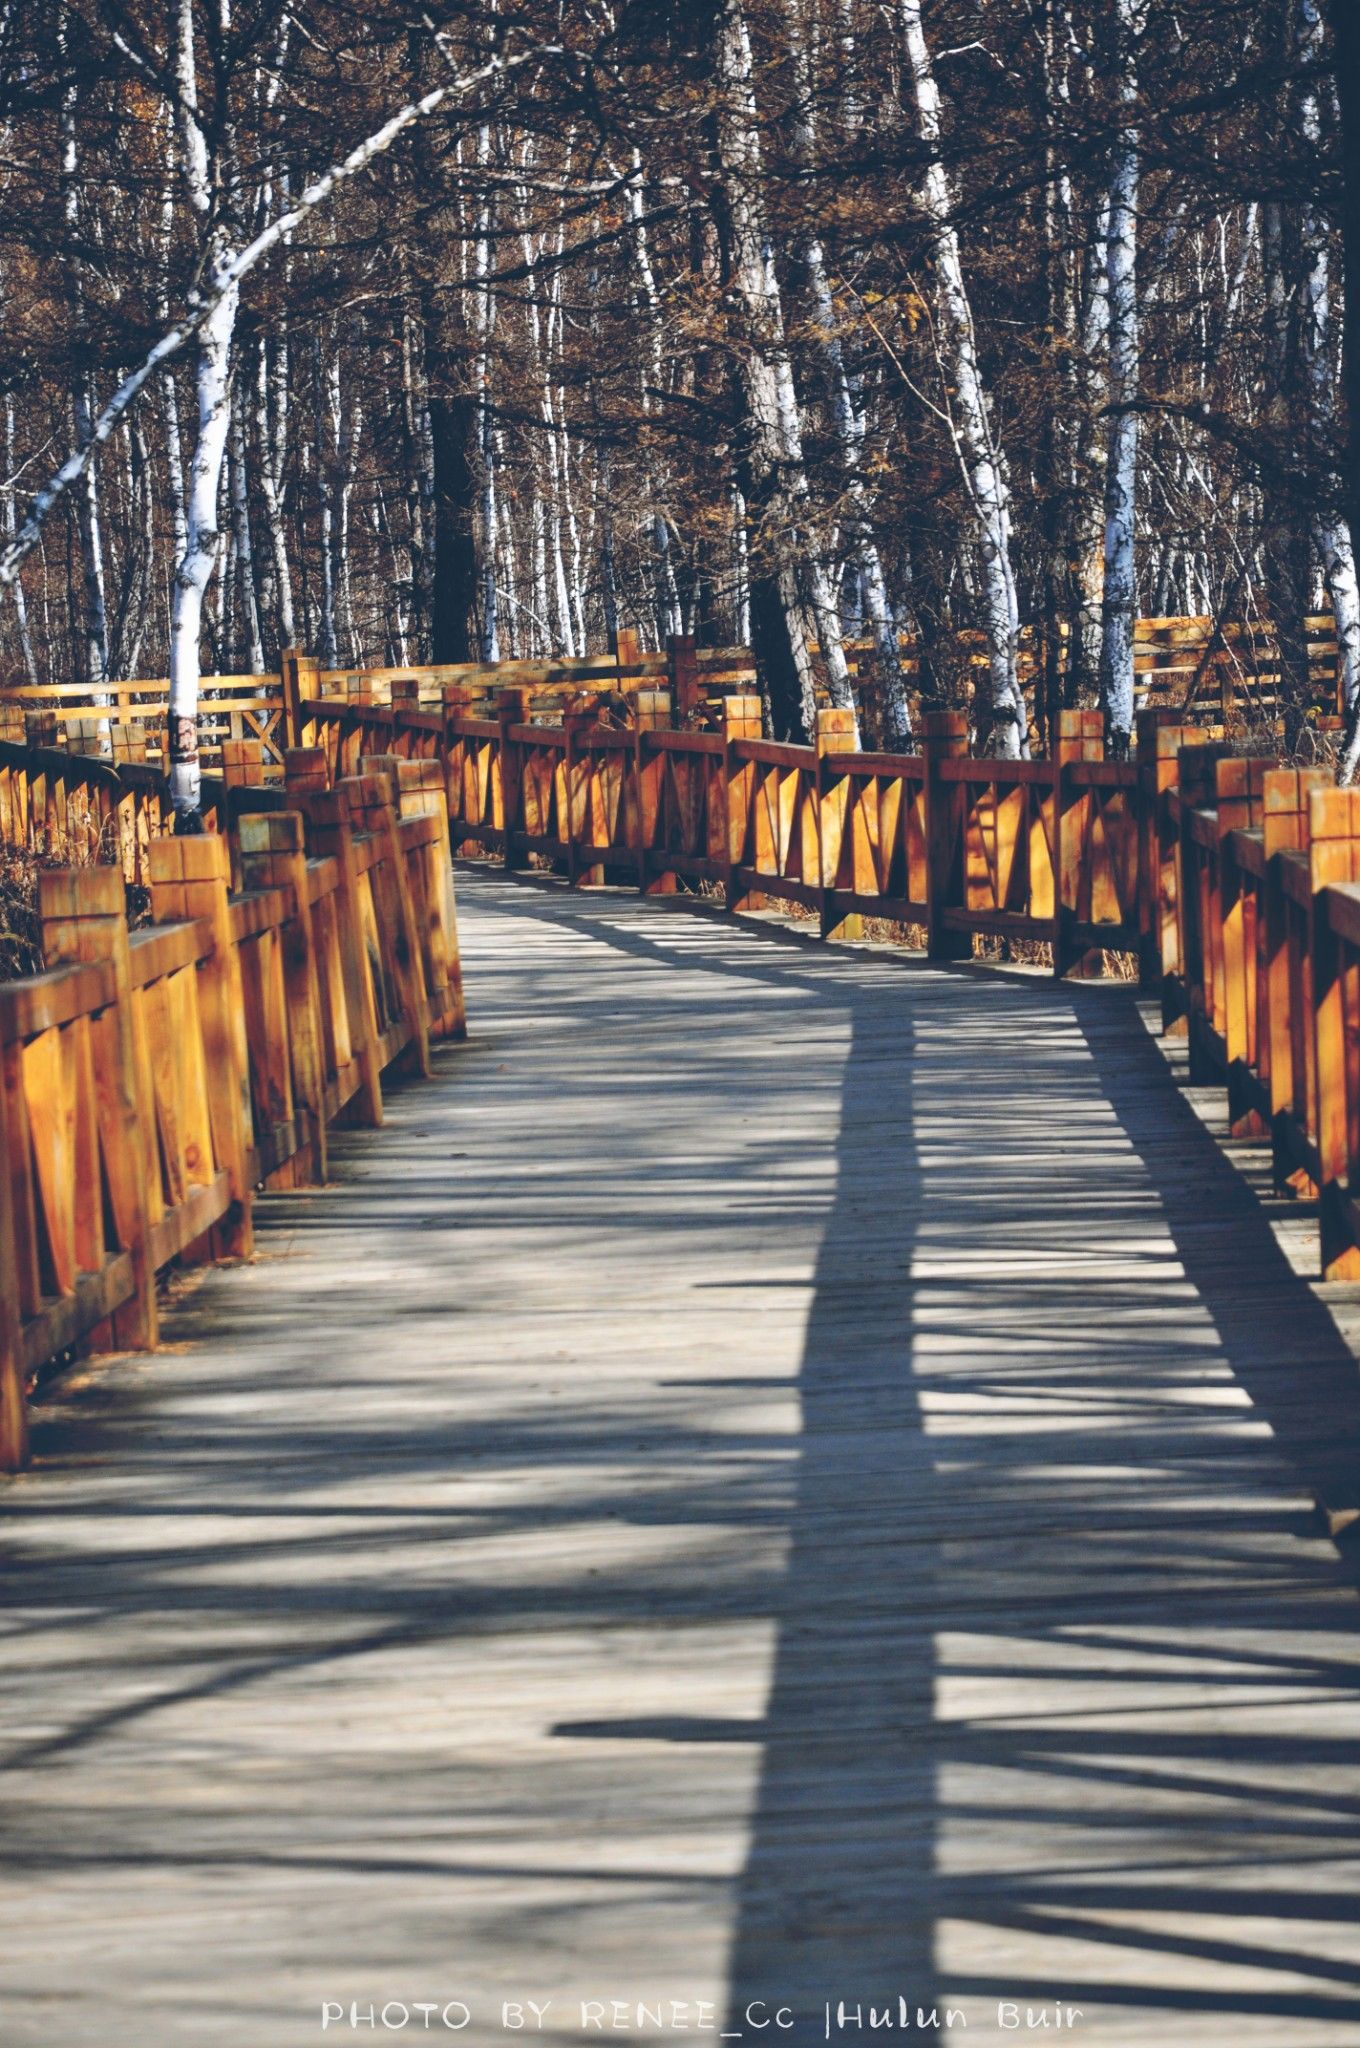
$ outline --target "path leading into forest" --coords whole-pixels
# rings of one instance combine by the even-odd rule
[[[1029,2008],[1081,2007],[1073,2042],[1279,2048],[1360,2040],[1360,1597],[1308,1506],[1355,1490],[1360,1382],[1327,1314],[1287,1265],[1255,1200],[1180,1097],[1127,992],[821,945],[784,930],[480,872],[459,882],[473,1042],[391,1103],[388,1130],[337,1137],[338,1185],[268,1204],[257,1265],[209,1272],[172,1320],[170,1352],[93,1370],[39,1433],[40,1468],[6,1490],[0,2038],[7,2048],[278,2048],[329,2039],[429,2034],[503,2043],[501,2001],[536,2002],[553,2043],[739,2033],[747,2043],[825,2041],[863,2042],[871,2003],[920,2040],[1010,2041]]]

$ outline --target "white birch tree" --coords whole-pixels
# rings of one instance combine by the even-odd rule
[[[1115,0],[1117,81],[1121,118],[1111,158],[1107,239],[1109,375],[1109,423],[1105,501],[1105,539],[1099,690],[1107,728],[1107,751],[1118,758],[1129,751],[1134,717],[1134,637],[1136,618],[1136,566],[1135,561],[1138,436],[1139,352],[1137,268],[1140,143],[1137,121],[1139,40],[1141,32],[1143,0]]]
[[[1025,707],[1018,676],[1019,608],[1012,553],[1010,490],[994,432],[980,367],[971,305],[965,281],[950,182],[941,157],[942,123],[939,94],[923,24],[920,0],[900,0],[907,67],[917,110],[918,132],[926,153],[920,197],[930,228],[945,373],[952,390],[951,430],[977,526],[980,610],[987,642],[990,679],[991,745],[999,756],[1017,759],[1027,748]]]

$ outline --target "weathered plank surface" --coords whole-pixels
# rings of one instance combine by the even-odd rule
[[[1315,2048],[1359,2039],[1360,1601],[1308,1514],[1311,1493],[1344,1508],[1356,1490],[1356,1373],[1325,1314],[1287,1269],[1258,1210],[1181,1103],[1125,992],[942,968],[477,873],[461,889],[475,1043],[445,1060],[443,1085],[395,1096],[387,1132],[337,1134],[338,1186],[272,1204],[254,1268],[210,1273],[175,1321],[184,1350],[99,1370],[39,1432],[40,1468],[6,1491],[0,2037],[8,2048],[284,2047],[320,2038],[322,2002],[467,2001],[467,2042],[501,2041],[501,2000],[552,2000],[542,2030],[560,2044],[598,2037],[579,2001],[689,2001],[683,2019],[761,2040],[824,2040],[824,2002],[954,2006],[969,2026],[906,2037],[1009,2041],[997,2004],[1082,2007],[1074,2041]],[[781,2036],[742,2017],[756,1999],[798,2014]],[[634,2011],[610,2039],[658,2036]]]

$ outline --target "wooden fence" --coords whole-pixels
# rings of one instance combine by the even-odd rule
[[[156,1342],[156,1276],[169,1262],[241,1255],[250,1251],[254,1191],[325,1180],[328,1129],[340,1116],[380,1123],[384,1071],[397,1067],[428,1074],[431,1039],[465,1035],[443,775],[418,763],[371,760],[361,776],[240,814],[229,831],[185,838],[151,835],[142,850],[153,923],[128,932],[124,870],[114,861],[49,869],[39,875],[44,973],[0,986],[0,1465],[14,1470],[26,1459],[26,1388],[33,1373],[70,1349],[148,1348]],[[83,767],[83,815],[117,794],[103,761],[71,762],[65,787],[69,808]]]
[[[538,855],[578,886],[607,880],[659,894],[701,885],[735,911],[781,900],[815,913],[824,937],[861,915],[922,927],[931,958],[969,957],[975,936],[1049,942],[1056,974],[1093,971],[1105,951],[1136,956],[1143,985],[1161,987],[1167,1030],[1188,1030],[1194,1076],[1225,1085],[1236,1130],[1270,1134],[1280,1185],[1319,1199],[1323,1274],[1360,1278],[1360,794],[1335,790],[1327,773],[1234,756],[1225,742],[1154,707],[1139,714],[1136,760],[1105,762],[1099,714],[1065,713],[1053,761],[1009,762],[968,758],[966,722],[958,713],[927,716],[917,757],[853,752],[845,713],[822,712],[816,748],[776,745],[761,738],[758,699],[727,699],[721,733],[675,731],[659,691],[627,732],[574,713],[553,727],[527,722],[522,693],[505,692],[496,720],[473,718],[454,704],[439,712],[316,700],[302,706],[313,761],[352,774],[372,752],[438,764],[456,849],[518,867]]]
[[[432,665],[328,668],[299,649],[288,650],[277,673],[205,676],[201,683],[200,752],[206,767],[222,771],[235,747],[259,745],[265,779],[282,778],[284,750],[298,742],[298,706],[306,699],[331,696],[372,705],[399,703],[437,709],[452,691],[467,709],[491,716],[497,691],[514,686],[529,691],[529,716],[551,720],[575,697],[608,697],[631,706],[657,688],[669,689],[679,724],[717,723],[723,697],[750,695],[756,688],[755,660],[749,648],[699,648],[691,637],[674,637],[663,653],[641,653],[635,632],[621,629],[610,652],[572,659]],[[1180,709],[1189,719],[1260,727],[1276,716],[1278,653],[1272,628],[1266,622],[1220,623],[1208,617],[1149,617],[1136,624],[1134,661],[1140,707]],[[101,704],[87,685],[72,683],[0,687],[0,741],[111,754],[112,759],[163,765],[168,681],[153,679],[109,684]],[[1342,713],[1334,621],[1322,616],[1305,621],[1315,708],[1321,722],[1334,724]],[[947,666],[959,671],[965,693],[985,675],[987,655],[981,634],[963,631],[950,635]],[[1033,626],[1023,629],[1018,655],[1022,683],[1032,693],[1043,662],[1043,647]],[[903,677],[915,712],[920,660],[913,635],[899,635]],[[845,648],[852,677],[868,673],[876,657],[870,641],[849,640]]]
[[[1194,1078],[1224,1084],[1235,1129],[1270,1136],[1279,1183],[1317,1200],[1324,1275],[1360,1279],[1360,795],[1335,790],[1324,774],[1246,758],[1164,708],[1141,712],[1135,761],[1105,762],[1098,714],[1064,713],[1052,761],[971,759],[962,714],[927,716],[918,756],[855,752],[848,714],[823,711],[814,748],[766,742],[754,695],[724,697],[719,731],[676,729],[668,691],[640,689],[631,726],[580,708],[534,723],[525,687],[500,692],[494,718],[475,715],[458,684],[438,707],[319,695],[295,707],[307,745],[284,752],[285,789],[260,788],[258,748],[218,789],[217,830],[195,840],[162,836],[164,789],[105,761],[12,747],[0,757],[0,830],[51,855],[57,812],[106,859],[41,878],[46,973],[0,989],[5,1175],[0,1176],[0,1450],[11,1465],[23,1455],[23,1386],[33,1368],[70,1346],[152,1341],[155,1273],[170,1259],[245,1248],[252,1189],[323,1175],[327,1123],[343,1111],[377,1120],[383,1070],[399,1059],[423,1069],[431,1035],[463,1029],[449,861],[453,849],[520,867],[538,858],[577,886],[612,880],[655,894],[700,887],[735,911],[781,901],[813,913],[824,936],[865,915],[922,927],[931,958],[968,958],[977,936],[1049,944],[1055,973],[1091,971],[1106,951],[1136,956],[1144,984],[1160,986],[1166,1028],[1187,1031]],[[122,908],[126,872],[148,881],[155,925],[129,937]]]
[[[969,758],[963,714],[928,714],[920,756],[855,752],[849,713],[822,711],[815,748],[773,743],[762,738],[758,698],[724,699],[721,732],[674,730],[666,692],[650,693],[633,727],[622,729],[573,712],[553,726],[528,721],[523,692],[509,691],[495,719],[475,718],[453,703],[438,711],[317,699],[302,705],[304,734],[338,776],[355,772],[371,752],[441,762],[454,844],[519,866],[535,855],[559,862],[570,881],[625,880],[652,894],[684,884],[712,884],[734,910],[769,898],[812,910],[828,935],[857,914],[924,925],[933,957],[968,955],[974,933],[1050,942],[1063,972],[1092,949],[1139,951],[1138,767],[1104,760],[1099,713],[1067,713],[1053,761],[1019,762]]]

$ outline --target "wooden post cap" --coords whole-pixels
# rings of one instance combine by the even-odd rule
[[[47,870],[39,873],[39,910],[43,920],[126,915],[126,890],[121,868],[110,864],[80,868]]]

